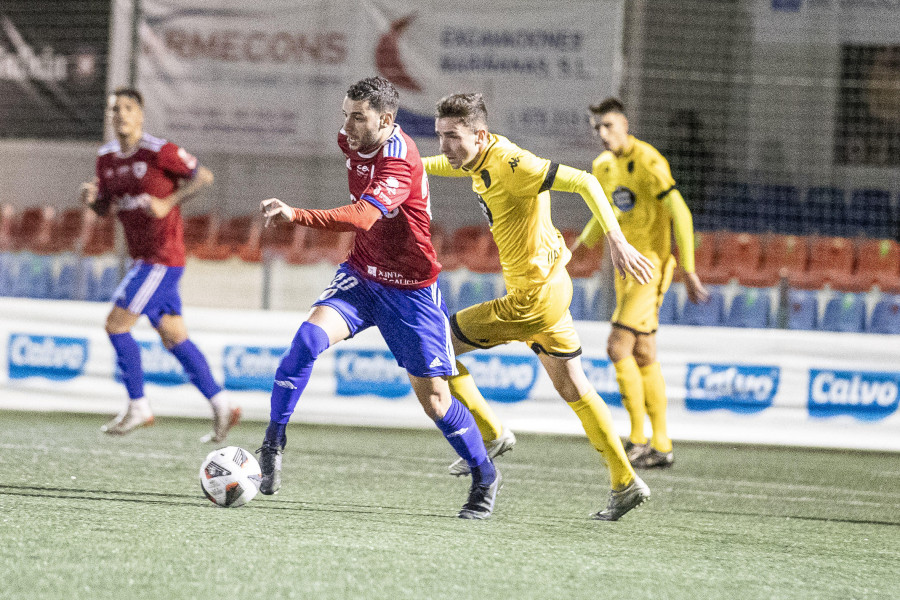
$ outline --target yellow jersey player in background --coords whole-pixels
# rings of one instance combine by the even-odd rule
[[[606,508],[592,515],[599,520],[616,520],[649,497],[650,489],[637,477],[615,432],[609,410],[585,375],[580,362],[581,345],[568,309],[572,295],[572,283],[565,266],[571,256],[559,231],[551,223],[549,189],[581,193],[607,237],[614,266],[638,281],[648,280],[653,265],[626,241],[597,180],[588,173],[545,160],[488,131],[486,108],[481,94],[456,94],[443,98],[437,105],[436,129],[442,155],[422,159],[426,171],[431,175],[470,177],[498,248],[507,294],[500,298],[464,309],[451,316],[454,349],[457,354],[516,341],[527,342],[536,353],[558,392],[579,417],[590,441],[608,464],[612,486]],[[457,361],[460,374],[450,378],[451,392],[470,409],[489,448],[498,451],[495,442],[504,430],[463,366]]]
[[[653,263],[652,280],[648,286],[630,277],[615,280],[616,302],[608,344],[608,354],[615,367],[617,380],[631,423],[631,430],[626,449],[633,466],[640,468],[668,467],[673,464],[674,456],[666,425],[667,400],[664,380],[657,357],[656,335],[660,305],[671,282],[676,261],[671,251],[673,230],[685,276],[685,286],[690,302],[705,302],[709,295],[694,271],[694,245],[692,215],[676,187],[667,161],[653,146],[630,135],[623,105],[619,100],[611,98],[590,107],[592,127],[606,150],[593,161],[593,173],[611,199],[616,216],[628,240]],[[603,225],[594,218],[588,223],[575,245],[594,246],[603,234]],[[649,443],[644,431],[645,419],[649,416],[653,435]]]

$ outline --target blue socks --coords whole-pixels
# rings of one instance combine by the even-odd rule
[[[435,421],[437,426],[460,457],[466,461],[472,471],[473,479],[477,485],[488,485],[494,481],[496,474],[493,464],[489,459],[479,430],[470,411],[454,397],[448,410],[444,417]]]
[[[319,355],[330,346],[327,333],[318,326],[307,322],[303,322],[293,340],[289,349],[282,358],[276,373],[270,403],[270,424],[263,443],[284,446],[285,438],[284,429],[290,418],[304,389],[308,383],[314,362]]]
[[[130,332],[116,334],[109,334],[109,338],[114,348],[117,358],[117,364],[119,368],[130,399],[135,400],[143,397],[144,376],[141,363],[140,347]]]
[[[179,361],[188,375],[190,380],[201,392],[206,398],[211,399],[223,389],[214,381],[207,362],[204,356],[194,343],[188,339],[173,347],[169,350]]]

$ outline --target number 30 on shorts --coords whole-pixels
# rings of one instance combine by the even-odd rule
[[[328,288],[325,289],[318,299],[320,301],[330,298],[339,290],[346,291],[356,286],[359,282],[356,277],[350,276],[342,272],[338,272],[330,284]]]

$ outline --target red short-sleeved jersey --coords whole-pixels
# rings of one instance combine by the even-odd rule
[[[96,164],[96,173],[98,181],[98,201],[100,208],[115,206],[125,234],[130,256],[147,262],[172,266],[183,266],[185,262],[185,249],[183,237],[183,221],[179,207],[174,207],[165,218],[157,219],[147,213],[148,196],[163,198],[176,191],[179,179],[191,179],[196,173],[197,159],[176,145],[144,133],[136,149],[124,155],[118,140],[111,141],[100,148]]]
[[[362,153],[350,149],[346,141],[346,135],[342,130],[338,137],[339,146],[347,157],[348,181],[352,202],[367,201],[382,211],[382,217],[367,231],[357,231],[348,262],[364,276],[389,286],[408,289],[418,289],[430,285],[436,280],[441,267],[431,242],[430,225],[431,218],[428,182],[416,144],[397,126],[384,144],[374,151]]]

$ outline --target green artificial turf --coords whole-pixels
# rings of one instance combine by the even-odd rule
[[[0,411],[0,598],[315,598],[603,599],[798,598],[900,598],[900,454],[677,443],[674,468],[641,473],[654,494],[648,503],[613,524],[589,520],[588,514],[605,506],[608,483],[605,469],[584,438],[521,433],[515,450],[497,460],[505,480],[493,519],[482,522],[461,521],[455,517],[467,494],[468,480],[449,477],[445,469],[455,456],[437,431],[290,425],[282,491],[236,509],[218,509],[203,497],[198,482],[199,466],[212,447],[197,442],[208,426],[205,421],[159,418],[155,426],[118,439],[100,433],[101,416]],[[228,442],[255,451],[265,430],[263,423],[246,423],[233,430]]]

